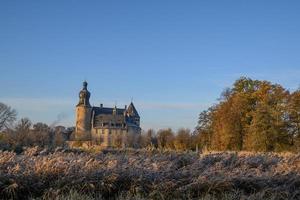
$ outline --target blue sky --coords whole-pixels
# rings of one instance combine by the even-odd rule
[[[281,84],[291,90],[298,89],[300,81],[300,1],[294,1],[231,0],[225,1],[154,1],[62,1],[0,1],[0,82],[1,86],[0,101],[10,105],[18,110],[19,117],[29,117],[33,122],[41,121],[51,124],[57,121],[63,125],[70,126],[74,124],[74,109],[78,99],[78,93],[82,86],[82,82],[85,78],[89,84],[89,89],[92,94],[90,101],[94,105],[103,104],[111,107],[116,103],[120,108],[129,103],[132,98],[141,116],[143,129],[171,127],[175,129],[182,127],[195,128],[199,112],[215,103],[223,89],[231,86],[234,81],[242,75],[257,79],[264,79]]]

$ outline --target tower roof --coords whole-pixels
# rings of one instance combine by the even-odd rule
[[[139,115],[133,103],[134,102],[131,102],[127,109],[127,112],[129,115],[139,117]]]
[[[83,82],[83,89],[87,89],[88,84],[86,80]]]
[[[86,106],[90,107],[89,99],[90,97],[90,92],[87,90],[87,86],[88,84],[85,80],[83,83],[83,87],[81,91],[79,93],[79,104],[78,102],[77,106]]]

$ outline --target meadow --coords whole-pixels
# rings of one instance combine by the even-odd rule
[[[181,152],[143,149],[109,150],[98,152],[87,152],[82,150],[58,148],[54,149],[43,149],[35,146],[34,148],[27,148],[22,154],[6,151],[0,151],[0,199],[125,199],[244,199],[300,199],[300,154],[286,153],[261,153],[239,152],[206,152],[202,153],[188,152]]]

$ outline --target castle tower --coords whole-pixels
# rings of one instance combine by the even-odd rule
[[[75,138],[78,139],[86,140],[90,139],[91,133],[90,135],[91,127],[92,108],[89,102],[90,94],[91,93],[87,90],[87,86],[88,84],[85,80],[83,83],[83,88],[79,93],[79,102],[76,107],[76,131]]]

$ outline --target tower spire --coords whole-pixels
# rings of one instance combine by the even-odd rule
[[[84,80],[83,85],[83,89],[87,90],[87,88],[88,84],[86,80]]]
[[[84,81],[83,83],[83,87],[81,91],[79,93],[79,102],[77,106],[86,106],[91,107],[90,102],[89,104],[90,93],[87,88],[88,84],[87,81]]]

